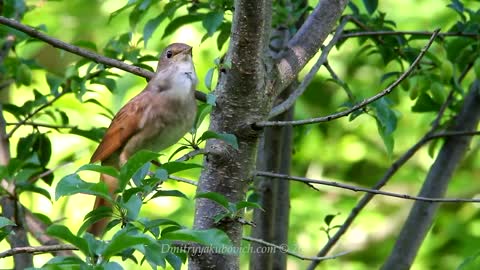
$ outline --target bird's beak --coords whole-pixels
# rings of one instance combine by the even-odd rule
[[[183,53],[186,54],[192,55],[192,47],[189,46],[187,49],[185,49]]]

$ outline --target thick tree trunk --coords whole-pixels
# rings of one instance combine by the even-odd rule
[[[288,233],[290,202],[289,181],[285,179],[277,179],[265,177],[258,177],[255,181],[255,192],[258,196],[262,209],[255,209],[253,218],[255,226],[252,230],[252,237],[282,246],[288,245]],[[276,172],[284,174],[290,174],[290,166],[292,146],[292,126],[285,126],[283,127],[272,127],[266,128],[262,137],[261,142],[259,147],[257,165],[258,170]],[[250,256],[250,269],[286,269],[287,254],[278,250],[274,252],[262,252],[263,244],[251,243],[253,252]],[[293,116],[293,107],[290,110],[276,117],[275,120],[292,120]],[[295,87],[292,85],[281,95],[288,96]]]
[[[343,11],[349,0],[322,0],[288,44],[288,48],[278,60],[272,60],[267,51],[271,26],[272,0],[237,0],[235,5],[230,44],[225,60],[232,63],[231,67],[221,74],[215,93],[217,97],[217,105],[212,112],[210,120],[210,130],[217,132],[234,134],[238,138],[239,149],[237,150],[224,142],[217,140],[208,141],[206,147],[207,154],[204,160],[204,169],[196,192],[216,192],[222,194],[232,202],[237,202],[245,199],[245,194],[252,179],[255,166],[255,160],[260,131],[253,128],[254,123],[265,120],[277,95],[293,82],[298,73],[319,49]],[[224,220],[214,224],[214,217],[223,211],[222,207],[209,199],[198,199],[196,203],[194,229],[219,228],[226,232],[236,247],[240,246],[243,226],[236,220]],[[189,269],[239,269],[239,254],[232,255],[203,253],[204,254],[189,254]]]
[[[271,108],[270,99],[265,92],[268,88],[265,52],[267,48],[271,21],[271,14],[272,2],[267,0],[259,1],[240,0],[235,2],[235,11],[233,20],[231,40],[226,59],[232,63],[232,67],[221,74],[218,85],[215,92],[217,96],[217,104],[211,115],[210,130],[221,133],[229,133],[237,136],[239,147],[238,151],[224,142],[216,140],[208,141],[206,147],[207,155],[204,161],[204,169],[196,192],[215,192],[223,194],[232,202],[244,201],[247,189],[252,179],[254,169],[259,133],[251,128],[251,124],[265,118]],[[236,247],[240,246],[242,231],[242,224],[236,220],[224,220],[215,225],[213,218],[223,211],[219,205],[209,199],[197,199],[196,206],[194,228],[199,229],[219,228],[226,232]],[[190,254],[189,269],[239,269],[239,255],[209,254]]]
[[[438,203],[432,203],[416,201],[413,206],[406,222],[401,232],[389,257],[381,269],[396,270],[410,269],[410,268],[421,245],[432,224],[439,205]],[[450,181],[454,171],[465,154],[471,141],[471,137],[463,136],[461,137],[451,137],[447,138],[443,146],[430,170],[418,196],[436,198],[443,197]],[[455,120],[452,131],[475,131],[480,119],[480,85],[478,80],[472,86],[469,93],[466,97],[462,110]]]

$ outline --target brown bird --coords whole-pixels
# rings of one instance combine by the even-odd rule
[[[113,119],[102,140],[91,158],[91,163],[99,161],[104,165],[112,166],[118,168],[126,162],[128,158],[140,150],[160,151],[172,145],[182,138],[187,131],[192,128],[196,112],[196,103],[194,95],[197,82],[197,78],[192,59],[192,47],[182,43],[173,43],[164,49],[160,57],[156,73],[148,83],[145,89],[123,106]],[[108,219],[102,219],[91,226],[88,231],[97,236],[101,235],[108,222]],[[111,194],[118,188],[118,180],[111,176],[102,174],[100,179],[106,183]],[[111,206],[109,202],[97,196],[94,209],[103,206]]]

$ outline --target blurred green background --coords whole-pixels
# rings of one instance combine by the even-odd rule
[[[345,118],[322,124],[295,128],[295,135],[292,174],[318,179],[327,179],[368,187],[378,181],[393,161],[417,141],[428,129],[435,114],[420,114],[411,112],[412,101],[408,98],[408,93],[398,89],[389,96],[399,102],[395,109],[399,117],[398,125],[394,134],[395,144],[393,156],[388,155],[373,118],[365,114],[352,121]],[[110,14],[125,5],[127,1],[107,0],[32,1],[26,3],[35,9],[28,12],[22,22],[32,26],[44,25],[49,35],[70,43],[85,41],[94,42],[100,53],[110,38],[130,31],[127,11],[109,21]],[[389,253],[411,205],[410,201],[377,196],[366,208],[331,254],[348,251],[348,255],[322,263],[319,269],[347,269],[358,270],[378,268]],[[419,253],[412,269],[455,269],[469,256],[476,254],[480,249],[480,223],[478,207],[473,204],[443,204],[436,220]],[[323,220],[326,215],[337,214],[332,225],[340,225],[362,194],[330,187],[319,186],[320,193],[303,184],[292,182],[289,248],[297,253],[313,256],[328,239],[321,229],[325,225]],[[381,82],[380,77],[387,72],[401,70],[396,62],[385,66],[378,55],[362,54],[357,39],[350,39],[338,49],[334,49],[329,58],[330,64],[342,79],[347,82],[358,98],[371,96],[384,88],[389,81]],[[447,6],[448,0],[384,0],[379,3],[379,10],[386,13],[388,19],[395,21],[399,30],[432,30],[439,27],[446,31],[459,17]],[[208,69],[214,66],[214,59],[222,55],[217,48],[215,38],[200,42],[204,33],[200,22],[183,27],[165,39],[161,39],[168,19],[155,32],[144,51],[155,55],[171,42],[184,42],[193,46],[196,67],[200,80],[198,90],[207,91],[203,80]],[[329,74],[323,68],[295,107],[295,118],[301,119],[333,113],[348,99],[345,93],[338,85],[328,81]],[[62,176],[73,172],[88,161],[96,146],[95,142],[81,137],[52,131],[49,135],[53,144],[53,153],[50,167],[62,166],[55,172],[54,186],[46,187],[53,195],[55,185]],[[79,228],[86,213],[92,208],[94,196],[77,195],[52,202],[41,196],[23,193],[20,199],[28,208],[47,215],[53,220],[60,220],[75,232]],[[391,191],[413,195],[417,193],[433,160],[424,147],[394,176],[385,189]],[[480,171],[480,160],[476,158],[479,147],[478,140],[474,139],[469,153],[455,174],[448,192],[449,197],[473,198],[480,190],[478,175]],[[112,95],[104,86],[90,85],[95,92],[86,94],[84,99],[95,98],[115,112],[131,97],[140,91],[146,84],[144,79],[118,70],[121,75],[116,81],[117,88]],[[40,42],[20,44],[15,53],[24,58],[34,58],[50,72],[62,75],[66,67],[80,58]],[[59,100],[54,106],[66,111],[72,124],[85,129],[109,125],[109,121],[95,105],[82,103],[70,96]],[[194,201],[167,197],[154,200],[142,215],[169,217],[189,227],[193,221]],[[11,88],[11,99],[14,104],[21,105],[33,97],[32,88],[48,94],[44,70],[35,70],[31,87]],[[134,32],[134,40],[140,40],[143,24],[162,10],[163,2],[151,9]],[[166,186],[179,189],[193,199],[195,190],[192,186],[169,181]],[[289,256],[287,269],[304,269],[309,263]],[[31,130],[27,127],[21,129],[11,142],[13,150],[19,138],[28,134]],[[201,170],[192,170],[179,175],[197,181]],[[51,255],[36,255],[36,265],[40,265],[50,259]],[[0,268],[11,268],[12,259],[2,259]],[[242,270],[248,267],[248,254],[242,254]],[[84,174],[84,179],[96,181],[98,174]],[[466,5],[478,8],[479,1],[465,1]],[[442,50],[434,45],[431,52],[441,54]],[[126,263],[125,269],[137,269],[132,263]],[[1,251],[9,248],[5,241],[0,244]],[[418,40],[418,47],[423,46],[426,40]],[[7,122],[15,120],[6,114]],[[352,1],[363,8],[360,1]],[[201,163],[201,158],[196,158],[194,162]],[[301,74],[301,78],[313,62]],[[310,1],[311,6],[318,1]],[[164,160],[170,155],[166,152]]]

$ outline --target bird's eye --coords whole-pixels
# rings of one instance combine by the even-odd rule
[[[166,53],[166,57],[169,58],[171,58],[173,56],[173,52],[170,50],[169,49]]]

